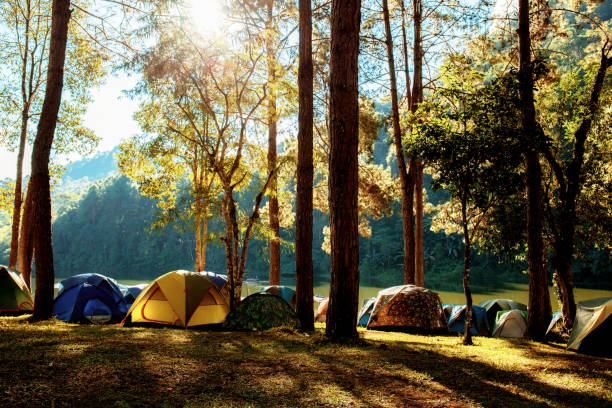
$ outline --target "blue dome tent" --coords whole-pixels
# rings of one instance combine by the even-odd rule
[[[473,309],[471,331],[472,335],[477,335],[488,336],[491,330],[490,329],[487,318],[486,309],[480,306],[473,305],[472,308]],[[448,319],[448,325],[450,333],[456,334],[459,333],[464,333],[465,329],[465,318],[467,307],[466,305],[453,305],[453,306]]]
[[[62,281],[56,298],[53,313],[56,318],[68,322],[89,322],[96,323],[119,322],[125,315],[129,307],[125,301],[118,285],[113,279],[97,274],[90,273],[73,276]]]

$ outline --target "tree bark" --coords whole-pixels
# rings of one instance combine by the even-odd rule
[[[269,222],[272,235],[269,243],[270,251],[270,258],[269,281],[270,285],[280,285],[280,240],[279,211],[277,179],[275,169],[277,165],[277,97],[276,84],[277,80],[275,54],[270,31],[273,30],[273,14],[274,0],[269,0],[267,6],[268,16],[267,20],[266,47],[268,71],[268,81],[270,90],[268,94],[268,152],[267,156],[268,164],[268,172],[274,174],[274,178],[270,181],[269,192]]]
[[[21,215],[21,208],[23,201],[22,183],[23,177],[23,163],[27,132],[27,126],[29,115],[29,106],[22,111],[22,119],[20,139],[19,150],[17,160],[16,179],[15,184],[14,199],[11,242],[9,261],[9,268],[16,270],[19,247],[19,234]]]
[[[34,245],[36,252],[35,260],[36,264],[36,284],[34,320],[41,320],[50,318],[53,312],[54,278],[54,271],[51,226],[51,207],[49,165],[49,158],[54,136],[63,85],[63,79],[68,27],[71,14],[69,0],[54,0],[52,11],[52,23],[46,91],[32,154],[31,186],[27,194],[32,196]]]
[[[28,194],[25,201],[23,214],[21,222],[21,227],[18,251],[18,270],[21,274],[27,286],[31,289],[31,281],[32,263],[34,250],[33,235],[32,227],[33,229],[33,210],[32,197]],[[27,191],[29,192],[32,185],[32,179],[30,178]]]
[[[332,0],[331,30],[330,81],[330,142],[329,165],[329,197],[331,244],[331,271],[330,294],[326,331],[327,336],[336,341],[355,337],[359,286],[359,257],[357,201],[358,195],[358,162],[357,158],[358,144],[358,61],[361,0]]]
[[[416,248],[415,261],[416,265],[415,280],[415,285],[417,286],[424,287],[424,244],[423,235],[424,231],[423,210],[423,169],[424,167],[422,162],[418,161],[416,164],[415,200],[415,227],[416,233],[415,244]]]
[[[473,345],[472,341],[471,326],[473,310],[472,309],[472,300],[470,284],[471,254],[471,243],[468,226],[468,222],[466,214],[467,202],[466,198],[462,196],[461,204],[463,232],[464,236],[464,261],[463,284],[464,292],[466,300],[466,305],[465,320],[463,345]]]
[[[413,224],[412,220],[413,204],[413,197],[409,192],[414,189],[413,179],[409,177],[407,172],[404,151],[402,141],[403,134],[400,123],[399,108],[393,51],[393,41],[391,33],[389,11],[387,0],[383,0],[382,4],[383,10],[383,16],[385,27],[387,56],[389,72],[392,104],[391,108],[395,150],[398,167],[401,195],[402,227],[404,247],[404,284],[414,284],[415,280],[414,246],[410,252],[410,235],[413,235]]]
[[[313,221],[313,75],[312,48],[312,19],[311,0],[299,0],[299,34],[300,38],[298,78],[299,98],[298,125],[298,142],[296,224],[296,310],[303,331],[314,331],[313,298],[313,261],[312,257]]]
[[[408,274],[404,273],[404,284],[415,284],[415,250],[416,246],[414,230],[414,188],[416,181],[416,164],[415,160],[410,160],[407,177],[408,181],[407,197],[406,201],[407,205],[405,210],[402,208],[403,217],[407,220],[405,228],[408,230],[408,242],[405,241],[404,251],[404,265],[409,264]],[[416,109],[416,106],[413,106],[410,84],[408,46],[406,31],[404,0],[399,0],[402,16],[402,31],[403,45],[404,71],[406,87],[406,98],[408,109]]]
[[[422,188],[423,166],[419,159],[415,164],[414,200],[415,202],[415,284],[418,286],[424,286],[424,262],[423,229],[423,203]],[[422,0],[413,0],[414,47],[414,53],[413,57],[414,65],[414,72],[413,89],[411,97],[411,111],[415,112],[419,105],[423,100],[422,67],[422,59],[423,55],[421,30],[422,22]]]
[[[541,184],[542,172],[537,151],[532,148],[525,155],[527,182],[527,234],[529,274],[529,302],[528,327],[529,335],[534,339],[543,340],[547,326],[551,318],[551,309],[548,282],[547,271],[544,265],[544,246],[542,232],[543,209],[542,204],[543,197]],[[519,0],[519,57],[520,61],[519,80],[521,103],[523,131],[528,138],[533,139],[539,135],[535,116],[535,110],[533,90],[534,86],[531,66],[530,43],[529,0]]]

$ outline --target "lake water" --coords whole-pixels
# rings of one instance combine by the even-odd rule
[[[503,290],[498,291],[492,290],[486,293],[472,294],[473,302],[476,305],[485,300],[493,298],[507,298],[528,305],[528,285],[524,284],[507,284]],[[576,302],[591,299],[605,297],[612,297],[612,291],[606,290],[575,288],[574,291]],[[459,304],[465,304],[465,297],[463,292],[456,292],[436,291],[440,296],[442,303]],[[361,286],[359,294],[359,305],[361,306],[364,300],[377,295],[378,291],[385,288],[365,286]],[[549,288],[551,299],[551,304],[553,311],[560,311],[560,306],[555,293],[554,289],[551,285]],[[313,292],[315,295],[328,296],[329,292],[329,284],[315,286]],[[243,288],[243,295],[247,295],[260,289],[266,284],[253,284],[247,283],[247,288]],[[294,289],[296,286],[286,285]]]

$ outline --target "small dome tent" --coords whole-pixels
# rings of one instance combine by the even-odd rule
[[[218,324],[223,322],[229,310],[229,304],[227,300],[221,293],[217,285],[211,279],[200,273],[180,270],[168,273],[158,278],[145,288],[135,300],[122,323],[126,326],[151,326],[162,325],[188,328]]]
[[[286,286],[273,285],[262,288],[260,292],[264,292],[270,294],[278,296],[285,300],[294,311],[296,310],[296,291]]]
[[[448,327],[443,312],[440,299],[437,293],[424,288],[412,285],[403,285],[384,289],[379,292],[367,326],[368,329],[428,333],[448,333]]]
[[[278,296],[260,292],[248,296],[242,300],[238,306],[228,314],[223,326],[225,329],[242,331],[261,330],[268,330],[277,327],[282,327],[299,328],[299,322],[293,310],[285,300]]]
[[[495,326],[493,330],[492,336],[497,337],[503,337],[520,338],[525,336],[527,332],[527,312],[523,310],[514,309],[506,311],[503,310],[498,312],[495,323]]]
[[[490,331],[487,318],[486,311],[483,307],[473,305],[472,308],[473,312],[472,316],[471,331],[472,335],[478,335],[485,336],[489,335]],[[456,334],[459,333],[464,333],[465,329],[465,317],[467,309],[467,305],[454,305],[450,313],[448,320],[448,325],[450,333]]]
[[[574,325],[571,332],[567,347],[574,350],[608,357],[612,357],[611,339],[612,335],[612,297],[601,298],[584,301],[578,303]]]
[[[148,285],[149,284],[140,284],[136,285],[126,286],[121,287],[124,299],[129,305],[133,304],[133,303],[138,296]]]
[[[487,313],[487,318],[489,323],[489,327],[494,327],[497,315],[499,311],[502,311],[515,309],[525,311],[527,311],[527,306],[521,303],[508,299],[501,299],[490,299],[482,302],[478,305],[485,308]]]
[[[326,298],[322,301],[321,301],[319,305],[315,314],[315,322],[324,323],[326,322],[326,316],[328,308],[329,302],[329,298]]]
[[[60,282],[58,294],[55,300],[53,314],[57,319],[68,322],[93,323],[111,323],[121,321],[127,311],[128,306],[124,299],[120,289],[115,280],[99,274],[89,273],[72,276]]]
[[[34,307],[34,301],[30,291],[19,273],[4,266],[0,265],[0,313],[5,314],[16,314],[33,311]]]
[[[359,322],[356,324],[360,327],[367,327],[374,305],[376,301],[376,297],[372,297],[364,300],[361,310],[359,312],[357,321]]]
[[[563,343],[567,343],[569,336],[569,331],[564,327],[564,323],[563,316],[561,312],[555,312],[553,315],[550,323],[545,334],[545,339],[548,341]]]

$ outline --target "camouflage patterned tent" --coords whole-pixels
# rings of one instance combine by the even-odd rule
[[[299,328],[299,321],[290,306],[281,298],[277,296],[264,293],[255,293],[243,299],[239,305],[227,315],[225,322],[223,324],[224,329],[243,331],[258,330],[266,330],[277,327],[284,327]]]
[[[430,290],[412,285],[403,285],[385,289],[379,292],[367,326],[368,329],[425,333],[447,333],[448,329],[438,294]]]
[[[260,292],[278,296],[285,300],[294,311],[296,310],[296,292],[291,288],[284,286],[272,285],[262,288]]]

